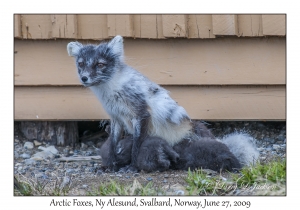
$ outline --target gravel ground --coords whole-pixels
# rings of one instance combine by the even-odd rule
[[[58,187],[60,190],[67,186],[71,189],[66,193],[69,195],[85,195],[101,183],[111,180],[115,180],[124,183],[132,184],[135,179],[142,185],[152,182],[154,186],[165,189],[169,195],[179,195],[186,194],[184,186],[187,185],[184,179],[187,175],[187,171],[178,171],[170,170],[163,172],[146,173],[142,172],[133,174],[105,173],[101,170],[101,159],[94,159],[82,161],[66,162],[60,160],[65,157],[92,157],[98,155],[98,149],[104,141],[94,142],[91,141],[79,144],[74,148],[48,145],[44,142],[34,141],[29,141],[21,137],[18,131],[15,131],[14,148],[14,174],[21,180],[30,180],[35,183],[47,183],[47,187],[52,188]],[[236,131],[241,131],[246,132],[256,139],[256,144],[260,154],[261,161],[267,161],[271,158],[275,157],[286,158],[286,122],[265,122],[239,121],[237,122],[206,122],[208,127],[217,138],[219,138]]]

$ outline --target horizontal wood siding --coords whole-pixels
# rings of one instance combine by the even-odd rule
[[[171,97],[187,110],[191,118],[195,119],[214,120],[285,120],[286,113],[285,102],[286,94],[285,86],[192,86],[164,86],[170,93]],[[15,120],[22,120],[91,120],[108,119],[108,116],[103,109],[100,103],[89,89],[81,87],[15,87]]]
[[[49,14],[45,15],[15,14],[14,22],[15,24],[15,38],[30,39],[54,39],[58,38],[69,39],[91,39],[100,40],[109,38],[116,35],[121,35],[125,37],[140,38],[162,39],[171,38],[215,38],[219,36],[242,36],[249,37],[272,36],[286,36],[286,14],[274,15],[244,14],[238,15],[234,14],[222,15],[195,14],[165,15],[141,15],[137,14],[107,15],[103,14],[99,15],[63,15]]]
[[[122,35],[124,39],[125,62],[168,90],[171,97],[186,109],[192,119],[215,120],[286,120],[286,17],[283,13],[279,15],[245,14],[212,15],[206,14],[182,14],[178,15],[152,14],[143,15],[137,14],[107,15],[62,14],[32,15],[14,14],[14,35],[15,39],[14,48],[14,120],[96,120],[108,118],[100,103],[88,88],[82,87],[78,79],[74,59],[68,56],[66,48],[68,42],[78,40],[84,44],[91,43],[98,44],[100,40],[109,39],[116,35]]]
[[[286,85],[286,79],[285,71],[286,61],[285,51],[286,47],[285,39],[276,37],[267,39],[245,39],[233,38],[227,39],[205,40],[194,39],[188,40],[139,40],[125,39],[124,43],[125,47],[125,58],[127,63],[135,68],[157,83],[164,85],[277,85]],[[15,69],[14,73],[15,81],[15,85],[20,86],[20,85],[27,86],[38,85],[43,86],[48,85],[53,86],[80,85],[77,75],[74,59],[68,56],[66,48],[68,40],[39,40],[15,40]]]

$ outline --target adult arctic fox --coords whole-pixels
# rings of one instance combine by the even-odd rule
[[[123,48],[123,38],[120,36],[116,36],[111,41],[97,45],[83,45],[78,42],[70,42],[67,46],[68,55],[75,57],[76,67],[77,65],[79,79],[84,86],[90,88],[98,98],[109,115],[111,120],[111,130],[110,135],[112,143],[110,147],[110,156],[108,166],[113,170],[115,169],[114,165],[116,160],[116,146],[124,130],[133,136],[133,141],[131,157],[131,163],[127,168],[128,171],[137,171],[137,159],[138,153],[141,143],[146,136],[155,136],[166,140],[171,147],[186,138],[192,138],[194,136],[190,119],[184,108],[180,106],[169,96],[168,91],[151,81],[140,73],[124,63],[123,59],[124,55]]]
[[[108,167],[112,170],[117,170],[116,163],[116,147],[124,130],[133,136],[133,141],[131,153],[131,164],[125,169],[128,171],[137,171],[137,159],[139,150],[144,138],[150,136],[165,139],[170,146],[174,146],[185,139],[196,140],[199,138],[193,131],[191,120],[184,108],[180,106],[169,96],[168,91],[153,82],[131,67],[125,64],[124,60],[123,43],[123,38],[120,36],[116,36],[111,41],[102,43],[98,45],[83,45],[78,42],[70,42],[67,46],[67,50],[69,55],[74,57],[78,72],[79,79],[84,86],[90,88],[98,98],[109,115],[111,120],[111,130],[110,134],[111,142],[109,151]]]

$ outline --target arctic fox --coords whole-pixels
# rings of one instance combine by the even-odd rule
[[[217,171],[231,171],[240,169],[241,165],[238,160],[230,151],[226,145],[213,139],[207,137],[201,138],[198,141],[186,139],[177,144],[173,148],[164,140],[157,137],[146,137],[142,143],[138,155],[137,168],[146,172],[163,171],[170,169],[181,170],[194,170],[198,168],[209,169]],[[126,166],[130,161],[130,157],[133,141],[132,137],[127,137],[122,139],[117,143],[116,156],[116,165],[120,168]],[[103,144],[100,150],[100,154],[102,158],[102,166],[106,167],[109,157],[109,144],[111,144],[110,138]]]
[[[146,137],[142,143],[138,153],[137,164],[137,168],[146,172],[160,171],[164,171],[168,169],[173,165],[175,165],[179,158],[179,156],[171,146],[164,140],[160,138],[156,137]],[[123,139],[119,140],[116,147],[116,165],[118,169],[124,167],[130,163],[131,158],[130,154],[132,149],[133,140],[132,136],[128,136]],[[100,154],[102,158],[102,166],[107,168],[107,163],[109,159],[109,145],[111,144],[111,140],[109,137],[102,146],[100,150]],[[119,171],[122,172],[122,169]]]
[[[111,120],[111,130],[110,135],[111,141],[108,165],[112,170],[116,169],[116,146],[124,130],[133,136],[133,142],[131,156],[131,162],[127,169],[129,171],[137,171],[137,158],[139,149],[143,140],[147,136],[155,136],[166,140],[171,147],[186,138],[195,138],[190,119],[185,109],[177,104],[169,95],[168,91],[151,81],[140,73],[124,63],[123,40],[122,36],[116,36],[111,41],[97,45],[83,45],[78,42],[70,42],[67,46],[68,55],[75,57],[75,62],[77,67],[79,79],[84,86],[90,88],[98,98],[109,115]]]
[[[165,140],[154,137],[146,137],[141,146],[138,157],[138,162],[137,166],[139,170],[143,170],[147,172],[156,171],[163,171],[168,169],[185,170],[189,169],[193,170],[198,168],[209,169],[217,171],[232,171],[240,169],[243,166],[254,163],[258,160],[259,154],[254,144],[254,140],[249,134],[241,132],[236,132],[226,136],[220,140],[216,139],[204,123],[197,121],[193,121],[193,128],[195,132],[200,138],[197,140],[185,139],[171,148]],[[120,140],[117,145],[116,163],[118,167],[123,167],[130,163],[130,157],[132,145],[132,137],[127,137]],[[109,138],[101,148],[100,154],[102,157],[102,165],[105,166],[109,157],[108,152],[110,141]]]

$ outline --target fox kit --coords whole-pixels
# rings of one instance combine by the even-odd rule
[[[164,171],[169,169],[171,165],[175,165],[179,157],[179,156],[169,144],[164,140],[160,138],[156,137],[146,137],[142,143],[138,155],[137,162],[137,166],[138,170],[142,170],[146,172],[160,171]],[[118,168],[123,167],[130,163],[130,155],[132,148],[133,140],[132,136],[128,136],[118,142],[116,148],[116,164]],[[108,148],[111,143],[111,141],[109,137],[102,146],[100,150],[100,154],[102,158],[102,166],[106,167],[109,157],[109,152]]]
[[[123,38],[120,36],[116,36],[111,41],[97,45],[83,45],[78,42],[70,42],[67,46],[67,50],[69,55],[74,57],[78,72],[79,79],[84,86],[90,88],[100,101],[111,119],[111,128],[110,137],[112,142],[110,145],[110,156],[108,166],[114,170],[116,162],[116,146],[124,130],[133,136],[133,141],[131,155],[131,162],[127,169],[129,171],[136,171],[138,151],[143,140],[147,135],[159,137],[166,140],[171,147],[185,138],[192,138],[194,136],[190,119],[184,108],[180,106],[169,96],[168,91],[153,82],[131,67],[125,64],[124,60],[123,43]]]
[[[210,138],[204,137],[197,141],[185,139],[172,148],[165,140],[155,137],[146,137],[141,145],[138,155],[137,168],[146,172],[163,171],[170,169],[181,170],[194,170],[199,168],[215,170],[216,171],[224,170],[229,171],[242,168],[236,157],[231,153],[225,144]],[[127,165],[130,161],[130,152],[132,148],[132,138],[128,137],[119,141],[116,147],[116,166],[121,167]],[[107,162],[109,158],[108,151],[109,144],[111,143],[109,138],[103,145],[100,150],[100,154],[102,158],[102,166],[107,166]]]

